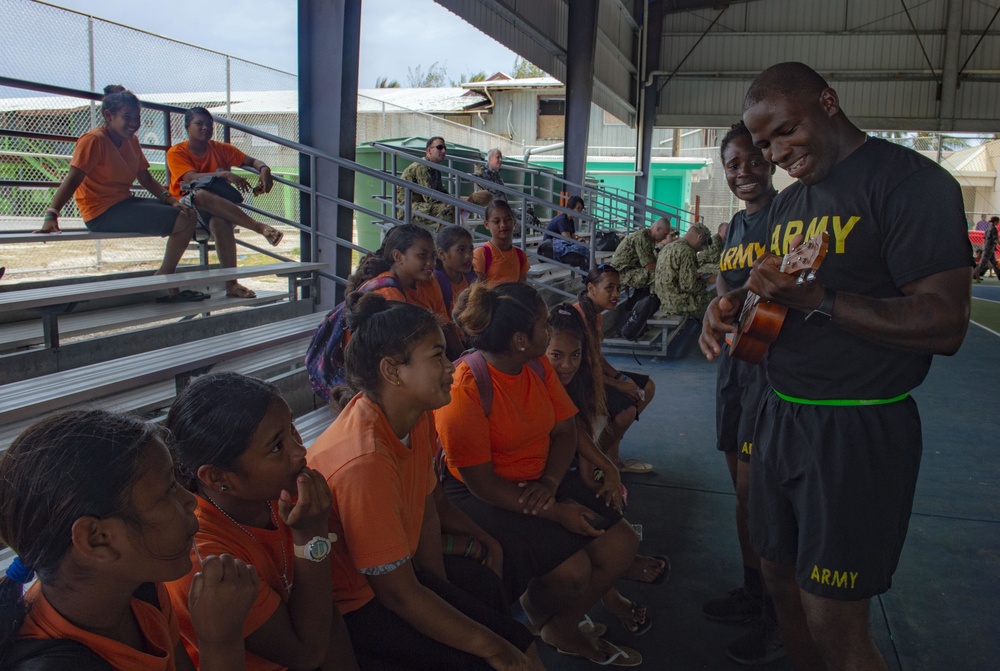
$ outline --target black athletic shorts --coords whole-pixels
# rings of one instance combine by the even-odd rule
[[[465,485],[446,471],[443,485],[445,493],[454,504],[501,544],[504,557],[504,586],[511,602],[523,593],[530,580],[548,573],[574,554],[588,545],[595,538],[570,532],[557,522],[496,507],[476,497]],[[567,472],[556,494],[557,501],[573,500],[594,511],[597,517],[591,524],[596,528],[606,530],[623,518],[613,507],[606,506],[580,479],[579,472],[572,471]]]
[[[761,557],[776,563],[795,566],[796,583],[806,591],[819,596],[845,601],[866,599],[888,590],[905,540],[922,450],[921,425],[915,401],[909,397],[891,404],[839,407],[795,403],[781,399],[770,388],[764,395],[758,417],[750,478],[749,528],[752,547]]]
[[[767,388],[765,360],[756,365],[731,357],[728,345],[724,345],[717,376],[716,399],[717,449],[724,452],[737,451],[737,458],[744,462],[750,462],[753,445],[753,435],[762,392]]]
[[[93,219],[85,222],[87,229],[96,232],[123,232],[140,233],[150,235],[167,236],[172,233],[180,211],[172,206],[158,200],[133,196],[115,204]]]
[[[481,658],[445,645],[422,634],[374,598],[361,608],[344,615],[344,620],[362,669],[403,668],[413,671],[488,671],[492,668]],[[501,611],[482,602],[463,588],[462,582],[468,580],[475,582],[500,582],[491,570],[470,560],[464,560],[468,565],[459,572],[455,571],[456,566],[445,561],[449,581],[445,581],[433,575],[417,571],[416,575],[420,583],[434,592],[457,610],[496,633],[522,651],[526,651],[534,642],[534,638],[523,625],[512,618],[507,610]]]
[[[637,404],[629,396],[609,385],[605,384],[606,400],[607,409],[609,417],[613,419],[616,415],[632,406]],[[632,372],[620,371],[626,376],[637,384],[640,389],[644,389],[649,379],[648,376]]]

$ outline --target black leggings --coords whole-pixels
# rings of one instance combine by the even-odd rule
[[[376,598],[357,610],[343,616],[362,671],[406,669],[414,671],[487,671],[492,668],[481,658],[450,647],[427,637],[380,603]],[[495,610],[500,595],[498,578],[487,568],[469,559],[445,557],[450,583],[435,576],[418,571],[416,575],[420,583],[431,590],[469,618],[483,625],[523,651],[533,643],[534,638],[523,625],[514,620],[506,611]],[[476,591],[493,602],[491,607],[459,586],[467,581],[478,586]],[[484,586],[492,584],[494,588],[484,593]]]

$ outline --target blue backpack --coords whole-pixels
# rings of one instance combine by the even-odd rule
[[[308,348],[305,359],[306,368],[313,392],[329,404],[330,392],[336,386],[346,383],[346,374],[344,370],[344,334],[345,330],[344,315],[345,302],[341,302],[330,311],[320,324]],[[388,275],[371,279],[360,286],[356,291],[367,292],[387,287],[392,287],[402,291],[395,278]]]
[[[442,269],[436,269],[432,272],[437,279],[440,286],[446,309],[450,311],[453,306],[453,286],[446,272]],[[467,281],[470,286],[478,280],[478,275],[473,271],[464,274]]]

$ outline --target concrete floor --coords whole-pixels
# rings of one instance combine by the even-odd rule
[[[995,498],[1000,490],[1000,463],[995,454],[1000,442],[1000,412],[996,382],[1000,367],[1000,334],[973,324],[958,355],[937,358],[925,383],[914,394],[921,412],[924,432],[924,454],[909,533],[891,591],[872,601],[872,632],[891,670],[908,671],[950,669],[972,671],[1000,669],[1000,509]],[[656,399],[623,441],[622,453],[655,464],[654,474],[624,476],[630,494],[629,521],[644,525],[643,553],[670,555],[674,570],[669,582],[659,587],[622,583],[624,594],[647,605],[654,624],[650,632],[636,639],[599,605],[590,614],[610,627],[607,639],[634,647],[645,657],[642,668],[679,670],[744,668],[725,657],[725,646],[746,628],[709,622],[700,613],[701,604],[739,585],[742,575],[733,517],[734,496],[722,456],[714,448],[714,383],[717,368],[693,348],[685,359],[638,365],[629,357],[612,358],[615,366],[652,375],[657,387]],[[592,663],[558,654],[544,643],[538,643],[547,668],[555,671],[597,668]],[[1000,300],[1000,286],[976,288],[985,300]],[[792,668],[786,659],[758,668],[778,671]]]

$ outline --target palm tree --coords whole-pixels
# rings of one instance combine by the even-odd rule
[[[396,80],[389,80],[388,77],[378,77],[376,81],[376,88],[400,88],[400,83]]]

